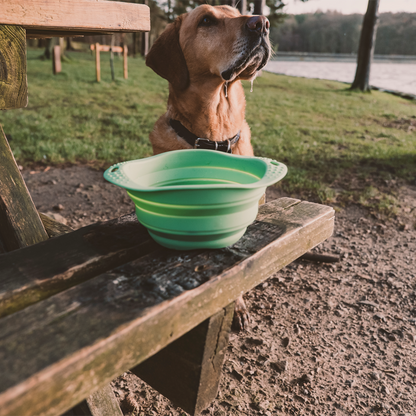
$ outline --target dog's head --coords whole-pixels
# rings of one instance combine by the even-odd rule
[[[270,24],[265,16],[242,16],[237,9],[227,6],[218,6],[202,5],[188,13],[180,16],[170,24],[156,41],[147,55],[146,64],[162,77],[168,80],[175,89],[183,90],[187,88],[191,80],[205,79],[209,77],[218,77],[223,81],[232,81],[236,79],[252,80],[258,71],[265,66],[270,56],[269,29]]]

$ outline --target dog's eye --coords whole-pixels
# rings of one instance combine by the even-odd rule
[[[204,16],[200,21],[198,26],[210,26],[216,23],[216,19],[211,16]]]

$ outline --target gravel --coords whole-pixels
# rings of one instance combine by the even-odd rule
[[[416,187],[407,185],[398,189],[402,203],[401,211],[397,218],[382,221],[354,204],[337,210],[334,236],[312,251],[322,254],[339,255],[342,261],[329,264],[298,260],[271,277],[266,283],[259,286],[245,296],[251,316],[251,327],[246,331],[231,335],[217,399],[202,415],[368,415],[416,415],[416,229]],[[74,229],[96,221],[113,218],[132,211],[133,206],[123,191],[103,181],[102,172],[85,166],[22,171],[38,210],[58,214]],[[128,371],[111,383],[125,414],[179,416],[185,413]],[[268,200],[282,195],[272,187],[268,192]]]

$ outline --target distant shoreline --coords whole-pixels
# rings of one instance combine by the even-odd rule
[[[278,51],[272,59],[274,61],[302,61],[325,62],[356,62],[357,58],[357,54],[341,54],[298,52],[284,52]],[[409,63],[416,63],[416,56],[412,55],[374,55],[374,62]]]
[[[288,58],[272,59],[263,70],[267,71],[290,76],[310,78],[332,80],[351,84],[354,78],[356,67],[356,61],[352,60],[334,59],[314,59],[310,57],[307,59]],[[416,58],[415,61],[399,61],[375,60],[371,68],[370,80],[371,88],[391,93],[409,99],[416,99]]]

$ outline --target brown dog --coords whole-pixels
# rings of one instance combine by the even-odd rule
[[[191,148],[201,148],[225,151],[231,153],[249,156],[254,155],[250,140],[250,130],[245,118],[245,96],[240,80],[254,80],[259,70],[264,67],[270,57],[269,30],[269,22],[265,16],[242,16],[237,9],[227,6],[216,6],[202,5],[188,13],[180,16],[169,25],[153,45],[146,58],[146,64],[162,77],[169,81],[169,95],[167,111],[156,123],[150,137],[154,154],[175,150]],[[236,314],[237,326],[244,327],[248,318],[243,299],[236,301]]]

